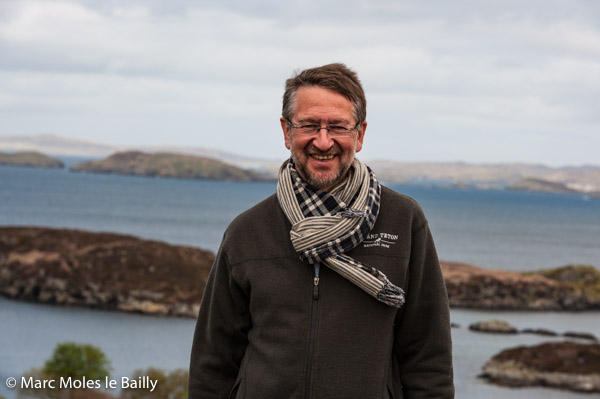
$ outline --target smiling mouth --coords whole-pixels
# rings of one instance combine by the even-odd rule
[[[311,154],[311,157],[317,160],[322,161],[330,160],[334,158],[335,156],[335,154],[325,155]]]

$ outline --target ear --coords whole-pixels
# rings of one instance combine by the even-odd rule
[[[362,148],[364,137],[366,130],[367,126],[367,122],[363,121],[360,125],[360,126],[357,132],[357,139],[355,147],[355,152],[359,152]]]
[[[280,121],[284,136],[285,145],[288,150],[291,149],[291,130],[287,121],[287,120],[281,116]]]

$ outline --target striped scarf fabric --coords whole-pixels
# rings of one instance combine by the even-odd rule
[[[404,303],[404,291],[391,283],[385,275],[374,267],[366,265],[344,254],[360,244],[374,226],[379,212],[381,187],[370,168],[355,158],[348,172],[347,178],[328,192],[316,189],[304,182],[297,173],[291,157],[280,168],[277,189],[278,202],[292,225],[290,233],[291,242],[302,259],[312,264],[320,262],[324,264],[378,300],[390,306],[400,308]]]

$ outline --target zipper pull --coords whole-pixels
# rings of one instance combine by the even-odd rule
[[[313,284],[314,282],[313,291],[313,299],[316,300],[319,298],[319,282],[320,278],[319,277],[320,265],[319,263],[315,263],[314,268],[314,273]]]

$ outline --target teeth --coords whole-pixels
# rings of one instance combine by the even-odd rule
[[[333,155],[319,155],[313,154],[312,157],[318,160],[329,160],[333,158],[335,156]]]

